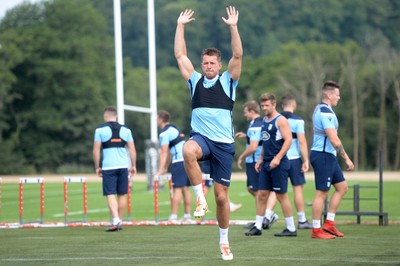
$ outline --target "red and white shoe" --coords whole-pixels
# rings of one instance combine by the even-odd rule
[[[328,233],[335,236],[340,237],[344,237],[344,234],[337,230],[336,226],[335,226],[334,222],[328,221],[325,222],[325,223],[322,227],[323,230]]]
[[[233,255],[231,251],[230,246],[225,244],[221,244],[220,247],[221,252],[221,256],[222,260],[233,260]]]
[[[314,228],[312,229],[312,233],[311,237],[313,238],[324,239],[335,239],[335,236],[325,232],[325,231],[320,228]]]
[[[205,215],[208,209],[208,206],[206,202],[200,202],[200,200],[198,197],[197,202],[197,206],[193,216],[195,217],[193,218],[203,218]]]

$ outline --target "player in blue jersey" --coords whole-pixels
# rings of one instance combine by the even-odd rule
[[[170,124],[170,114],[166,111],[163,110],[158,112],[157,123],[161,131],[159,135],[160,154],[159,163],[159,168],[155,176],[160,176],[166,174],[171,161],[171,166],[172,184],[173,188],[172,195],[171,214],[168,221],[177,222],[179,207],[183,195],[184,212],[183,221],[189,221],[191,218],[190,210],[191,206],[191,194],[189,188],[191,184],[184,168],[183,155],[183,146],[185,142],[184,134],[179,131],[174,125]]]
[[[293,188],[294,196],[294,203],[297,211],[298,219],[298,229],[312,229],[312,225],[307,221],[304,209],[304,189],[303,187],[306,182],[304,173],[308,171],[309,167],[309,159],[307,141],[305,135],[304,120],[299,116],[294,113],[297,107],[296,100],[292,95],[289,94],[282,97],[281,101],[283,112],[280,113],[287,118],[292,132],[292,144],[287,153],[287,156],[290,162],[289,176]]]
[[[354,171],[354,165],[346,152],[338,135],[338,120],[332,108],[337,105],[340,98],[340,89],[339,85],[332,81],[326,81],[322,88],[322,102],[316,106],[313,115],[313,129],[314,133],[313,142],[310,155],[310,162],[314,169],[316,192],[312,207],[313,225],[312,234],[312,238],[331,239],[337,237],[342,237],[345,235],[338,231],[334,222],[335,215],[342,199],[348,190],[348,186],[338,162],[336,155],[338,154],[344,159],[347,166],[347,170]],[[332,184],[335,190],[330,199],[326,221],[321,230],[321,217],[325,202]]]
[[[93,155],[94,167],[98,176],[102,177],[103,195],[107,197],[108,206],[112,220],[112,225],[105,231],[111,232],[120,230],[123,216],[127,205],[128,177],[136,174],[136,151],[132,134],[130,129],[123,125],[117,123],[117,112],[115,107],[109,106],[104,109],[103,118],[105,123],[96,129],[94,136]],[[102,162],[100,162],[101,157],[102,152]]]
[[[246,165],[247,187],[248,192],[256,198],[258,189],[259,179],[259,173],[255,170],[255,165],[260,156],[262,148],[262,144],[261,131],[263,120],[260,114],[259,102],[253,100],[246,102],[243,106],[243,114],[250,123],[247,132],[237,132],[234,137],[245,138],[247,139],[246,148],[238,158],[237,164],[239,169],[242,169],[242,164],[245,160]],[[262,227],[265,229],[269,229],[273,223],[277,220],[278,216],[272,211],[275,205],[277,200],[274,192],[271,192],[267,202],[266,213]],[[255,224],[254,222],[244,227],[250,230]]]
[[[245,160],[246,165],[247,187],[248,192],[255,197],[258,190],[258,174],[255,169],[255,165],[261,153],[262,147],[261,135],[262,119],[259,114],[260,110],[259,104],[255,100],[246,102],[243,106],[243,113],[246,118],[250,123],[248,129],[246,133],[242,132],[237,132],[234,137],[244,138],[248,139],[247,140],[246,148],[243,152],[238,158],[237,164],[239,169],[242,169],[242,164]]]
[[[292,142],[292,135],[289,123],[286,118],[276,111],[276,101],[275,96],[269,93],[263,93],[260,98],[260,105],[265,115],[262,126],[261,133],[263,143],[261,155],[255,166],[260,173],[259,180],[259,189],[257,195],[257,201],[256,222],[254,227],[244,234],[248,236],[258,236],[262,234],[261,228],[264,218],[267,201],[271,192],[274,191],[282,209],[286,224],[286,228],[280,233],[273,234],[279,237],[296,237],[297,233],[293,218],[291,204],[287,193],[288,179],[288,172],[290,164],[286,154]]]
[[[194,20],[194,11],[189,9],[180,13],[177,23],[174,45],[174,53],[182,76],[188,83],[192,104],[191,126],[192,130],[190,138],[184,146],[184,156],[185,168],[190,179],[196,196],[197,207],[193,217],[202,219],[208,208],[202,187],[202,174],[197,160],[210,160],[211,168],[210,176],[214,181],[214,191],[217,208],[216,214],[220,231],[220,248],[222,260],[232,260],[233,256],[228,242],[228,231],[230,214],[228,190],[230,183],[233,159],[235,153],[234,140],[234,131],[232,123],[232,114],[236,93],[236,89],[241,72],[243,49],[237,25],[239,16],[239,12],[231,6],[226,8],[228,18],[222,17],[223,22],[230,28],[232,56],[229,61],[226,72],[219,73],[222,67],[221,52],[215,48],[203,49],[201,67],[203,74],[196,71],[187,54],[186,42],[184,36],[184,29],[186,25]]]

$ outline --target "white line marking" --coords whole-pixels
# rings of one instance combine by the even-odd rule
[[[70,258],[53,258],[49,259],[33,258],[14,258],[0,259],[0,261],[9,262],[28,262],[51,261],[76,261],[99,260],[152,260],[156,259],[165,260],[180,260],[184,259],[191,260],[208,260],[213,259],[209,257],[177,256],[139,256],[135,257],[92,257]],[[235,256],[235,260],[238,261],[244,260],[247,261],[261,261],[270,260],[289,261],[320,262],[326,262],[331,260],[324,258],[300,258],[278,257],[255,256],[247,257],[241,257]],[[357,263],[380,264],[395,264],[399,261],[390,261],[374,260],[358,258],[359,259],[352,259],[350,263]],[[336,257],[336,263],[346,263],[350,262],[347,259],[339,260]],[[214,256],[217,258],[218,256]]]
[[[97,213],[108,212],[109,210],[108,208],[104,208],[102,209],[98,209],[88,210],[87,213]],[[77,211],[73,212],[68,212],[68,216],[81,215],[83,215],[83,211]],[[64,215],[64,213],[56,213],[58,214],[54,214],[53,217],[63,217]]]

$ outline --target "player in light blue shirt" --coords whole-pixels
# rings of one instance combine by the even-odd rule
[[[294,201],[297,212],[298,220],[298,229],[311,229],[312,225],[307,221],[304,208],[304,186],[306,182],[304,173],[308,171],[309,167],[309,159],[307,141],[305,136],[304,121],[300,116],[294,114],[297,108],[297,104],[295,98],[289,94],[282,97],[282,104],[283,112],[280,113],[287,118],[292,132],[292,143],[287,153],[287,156],[290,162],[289,176],[293,188],[294,196]]]
[[[339,124],[332,107],[337,105],[340,98],[340,86],[331,80],[324,83],[322,90],[322,102],[316,106],[313,115],[313,124],[314,136],[310,156],[310,162],[314,169],[316,192],[313,203],[312,211],[313,221],[312,238],[329,239],[337,237],[342,237],[345,235],[337,230],[334,221],[336,212],[342,199],[348,190],[348,186],[335,154],[339,154],[344,159],[349,171],[354,171],[354,165],[345,151],[337,132]],[[325,202],[332,184],[335,190],[330,199],[325,224],[321,227],[321,218]]]
[[[197,104],[200,105],[192,110],[192,116],[191,125],[193,133],[199,133],[205,136],[209,139],[216,142],[233,143],[234,139],[233,137],[234,133],[232,121],[232,107],[236,97],[235,93],[238,82],[237,80],[233,81],[230,75],[226,70],[221,76],[217,75],[214,79],[209,80],[198,72],[194,71],[190,77],[188,84],[192,98],[192,108],[197,102],[197,98],[194,98],[196,91],[201,89],[195,88],[200,80],[204,88],[211,89],[210,95],[206,94],[204,102]],[[217,81],[219,81],[224,92],[213,89]],[[220,104],[228,107],[219,108]]]
[[[194,11],[190,9],[181,12],[178,18],[174,44],[174,53],[182,76],[189,85],[192,102],[192,136],[184,146],[185,168],[190,179],[196,196],[197,207],[194,213],[194,218],[203,218],[208,208],[202,186],[202,175],[198,160],[209,160],[211,165],[210,177],[214,180],[214,189],[217,208],[217,218],[220,229],[220,248],[222,260],[232,260],[233,256],[230,249],[228,240],[229,214],[229,202],[228,189],[231,180],[232,164],[235,151],[233,140],[232,112],[235,99],[235,91],[241,72],[243,49],[237,25],[239,14],[235,7],[231,6],[226,8],[228,18],[221,18],[230,29],[232,56],[229,61],[227,69],[221,76],[219,73],[222,67],[221,52],[215,48],[203,49],[201,66],[203,75],[196,72],[192,63],[188,57],[184,32],[185,26],[194,20]]]
[[[112,147],[112,146],[105,148],[107,141],[111,141],[113,132],[112,129],[112,122],[109,122],[96,129],[93,141],[103,143],[102,151],[103,155],[101,166],[101,168],[97,168],[102,171],[107,170],[111,170],[123,168],[130,168],[131,164],[130,156],[129,151],[124,147],[118,147],[120,146]],[[122,125],[119,129],[119,137],[127,143],[133,142],[132,134],[130,129]]]
[[[132,134],[130,129],[123,125],[117,123],[117,112],[114,106],[109,106],[104,109],[103,118],[105,123],[96,129],[94,136],[93,153],[93,159],[97,176],[102,177],[103,195],[107,197],[108,205],[112,219],[112,225],[105,231],[110,232],[117,231],[121,229],[122,218],[126,209],[127,199],[126,195],[128,190],[128,175],[132,176],[136,174],[136,151]],[[102,162],[100,165],[101,151],[103,156]]]
[[[173,186],[171,209],[171,214],[169,218],[169,222],[177,222],[179,206],[183,195],[184,211],[184,216],[183,218],[184,222],[191,220],[190,210],[191,206],[191,194],[189,188],[191,184],[184,168],[183,150],[183,146],[185,142],[184,134],[177,129],[174,125],[170,124],[170,114],[166,111],[163,110],[158,112],[157,123],[161,131],[159,135],[160,154],[159,167],[158,171],[154,176],[159,176],[164,175],[167,171],[171,161],[172,188]]]
[[[325,133],[325,129],[333,129],[337,132],[339,125],[338,120],[331,106],[323,102],[316,106],[313,116],[313,127],[314,132],[313,143],[311,149],[315,151],[331,153],[335,156],[337,155],[337,152],[330,141],[326,132]]]
[[[243,113],[247,120],[250,121],[249,126],[246,133],[242,132],[238,132],[235,134],[235,138],[238,137],[247,139],[246,147],[242,154],[238,158],[237,164],[239,169],[242,169],[242,164],[244,160],[246,164],[247,188],[249,193],[255,197],[258,190],[259,176],[255,169],[255,165],[259,158],[261,153],[262,147],[261,133],[262,123],[262,118],[259,113],[260,113],[260,108],[258,102],[253,100],[246,102],[243,106]]]

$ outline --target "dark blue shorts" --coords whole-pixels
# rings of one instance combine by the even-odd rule
[[[211,170],[210,169],[210,161],[208,160],[204,160],[206,161],[199,161],[200,166],[202,173],[207,174],[209,174]]]
[[[262,165],[259,177],[259,190],[266,190],[273,191],[277,193],[282,193],[282,194],[287,192],[288,184],[288,172],[290,165],[289,161],[286,156],[285,159],[282,159],[279,166],[271,170],[269,166],[271,161],[265,161]]]
[[[103,170],[102,173],[103,177],[102,178],[103,194],[104,196],[111,195],[123,195],[127,194],[128,188],[128,169],[126,168],[121,168],[123,169]]]
[[[172,183],[173,187],[180,187],[191,186],[191,184],[185,170],[183,161],[180,162],[172,163],[171,167]]]
[[[246,163],[246,170],[247,182],[247,186],[250,190],[254,191],[258,191],[259,187],[259,174],[255,169],[255,164],[257,163]]]
[[[232,170],[232,165],[234,157],[235,151],[235,147],[233,143],[226,143],[216,142],[211,140],[206,137],[199,134],[195,134],[189,139],[196,141],[202,149],[203,154],[203,158],[201,160],[210,160],[210,177],[216,182],[226,186],[230,185]]]
[[[310,156],[310,160],[311,164],[314,169],[315,182],[315,186],[317,190],[326,191],[330,189],[331,185],[345,181],[345,179],[342,171],[337,160],[336,156],[330,153],[314,151],[311,151]]]
[[[298,186],[303,185],[306,183],[305,176],[303,172],[301,172],[302,164],[302,160],[299,158],[290,160],[289,159],[290,163],[289,176],[292,186]]]

